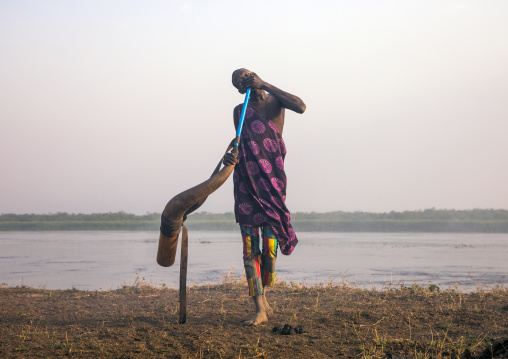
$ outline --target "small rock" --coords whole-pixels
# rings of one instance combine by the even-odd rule
[[[276,325],[274,328],[273,326],[272,332],[275,332],[280,330]]]
[[[296,334],[295,328],[294,330],[292,327],[289,331],[289,335],[291,335]]]

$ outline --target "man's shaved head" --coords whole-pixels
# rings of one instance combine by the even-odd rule
[[[236,87],[238,88],[237,84],[238,85],[239,85],[236,79],[237,79],[238,76],[245,72],[250,72],[250,71],[244,68],[240,68],[236,70],[232,73],[232,84]]]

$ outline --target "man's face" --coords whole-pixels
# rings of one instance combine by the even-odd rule
[[[237,88],[240,93],[244,94],[246,91],[246,89],[243,89],[241,85],[241,81],[247,77],[250,76],[251,72],[249,70],[245,69],[240,69],[235,72],[233,79],[233,85]]]

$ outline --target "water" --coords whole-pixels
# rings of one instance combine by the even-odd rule
[[[279,253],[277,268],[279,279],[312,285],[332,281],[336,284],[346,281],[361,288],[379,288],[403,282],[407,287],[416,281],[421,285],[436,284],[442,288],[455,287],[463,291],[476,290],[478,286],[491,287],[508,284],[508,234],[348,233],[299,232],[300,242],[291,256],[285,256]],[[86,290],[115,289],[125,284],[133,284],[137,275],[153,285],[165,284],[176,289],[179,276],[179,260],[170,268],[159,267],[155,261],[158,237],[158,232],[103,231],[60,231],[56,232],[0,232],[0,283],[9,286],[25,285],[36,288],[57,289],[77,288]],[[241,238],[238,232],[218,232],[190,231],[188,284],[215,283],[231,271],[238,276],[243,273],[242,249]]]

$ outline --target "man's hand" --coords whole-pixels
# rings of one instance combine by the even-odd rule
[[[229,152],[230,153],[226,153],[223,158],[223,163],[225,166],[236,165],[239,161],[238,157],[235,155]]]
[[[240,83],[240,87],[239,91],[244,94],[248,88],[255,89],[263,89],[265,85],[265,83],[256,73],[252,72],[251,72],[249,76],[243,79]]]

